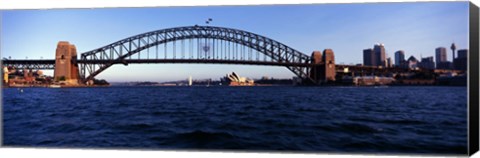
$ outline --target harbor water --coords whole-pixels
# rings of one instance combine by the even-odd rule
[[[467,150],[467,87],[301,87],[283,86],[261,87],[115,87],[79,88],[3,88],[3,145],[11,147],[95,148],[166,150],[197,150],[272,151],[383,153],[465,154]]]

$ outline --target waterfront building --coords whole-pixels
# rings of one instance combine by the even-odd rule
[[[352,83],[355,85],[367,86],[380,85],[387,85],[391,84],[395,82],[395,79],[392,77],[387,77],[369,76],[357,76],[352,78]]]
[[[386,61],[387,63],[387,65],[385,66],[389,67],[393,67],[393,65],[392,60],[389,56]]]
[[[36,73],[38,76],[43,76],[43,71],[39,70],[37,70]]]
[[[398,68],[399,67],[405,62],[405,54],[403,50],[398,50],[400,51],[395,52],[395,64]]]
[[[448,61],[443,62],[437,63],[436,62],[437,67],[436,65],[436,69],[445,69],[443,70],[447,69],[451,69],[452,67],[452,62]]]
[[[424,69],[431,70],[435,69],[435,63],[433,57],[434,56],[429,56],[431,57],[426,57],[421,59],[421,61],[419,65],[420,68]]]
[[[457,51],[458,57],[456,58],[467,58],[468,52],[468,50],[466,49],[461,49]]]
[[[375,56],[376,66],[379,66],[386,67],[386,54],[384,46],[384,44],[375,44],[374,47]]]
[[[230,73],[232,74],[227,74],[225,78],[224,77],[224,81],[227,81],[229,86],[253,86],[254,84],[254,80],[248,79],[244,77],[241,77],[234,72]]]
[[[35,80],[35,78],[31,69],[30,70],[28,69],[23,69],[23,79],[26,84],[32,84]]]
[[[364,49],[363,52],[363,65],[366,66],[374,66],[378,65],[376,63],[376,57],[374,52],[373,49],[369,48],[370,49]]]
[[[292,78],[293,85],[301,85],[302,81],[302,78],[298,77],[297,78],[296,76]]]
[[[407,61],[407,67],[410,69],[417,69],[418,65],[418,61],[414,56],[410,56]]]
[[[8,74],[9,72],[8,67],[4,66],[3,71],[3,84],[8,84]]]
[[[436,68],[439,69],[448,69],[449,67],[450,66],[444,63],[447,62],[447,51],[445,47],[439,47],[435,49],[435,58]]]
[[[458,56],[454,61],[454,68],[457,70],[467,70],[467,66],[468,60],[467,61],[468,50],[466,49],[462,49],[457,51],[458,55]]]

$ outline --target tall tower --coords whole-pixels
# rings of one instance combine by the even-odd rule
[[[68,42],[64,41],[60,41],[57,45],[55,61],[55,65],[54,76],[55,81],[64,81],[68,84],[72,85],[76,85],[78,84],[79,74],[78,65],[76,62],[77,58],[76,47]]]
[[[398,50],[400,51],[395,52],[395,65],[397,66],[401,66],[405,61],[405,52],[402,50]]]
[[[368,66],[374,66],[378,65],[376,63],[376,59],[377,59],[374,51],[372,51],[374,50],[370,48],[368,49],[364,49],[363,52],[363,65]]]
[[[454,43],[452,43],[451,47],[450,47],[452,51],[452,63],[454,61],[455,57],[455,53],[456,47]]]
[[[376,66],[381,66],[386,67],[386,54],[384,44],[375,44],[374,47],[375,56],[376,60]]]
[[[439,47],[435,49],[435,56],[436,54],[435,58],[436,68],[439,69],[445,69],[444,64],[445,66],[445,62],[447,62],[447,52],[446,48],[442,47]]]
[[[454,64],[455,66],[455,51],[456,47],[454,43],[452,43],[451,47],[450,47],[452,51],[452,64],[451,69],[455,69]]]

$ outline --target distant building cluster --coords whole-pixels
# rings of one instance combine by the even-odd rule
[[[439,47],[435,49],[435,56],[430,56],[417,58],[413,55],[407,56],[404,50],[395,51],[394,56],[394,63],[392,62],[392,58],[389,58],[384,44],[378,43],[372,48],[363,49],[363,64],[359,64],[356,66],[365,66],[362,68],[367,69],[370,67],[376,69],[380,72],[374,72],[374,71],[348,74],[348,70],[340,74],[343,83],[347,83],[355,85],[389,85],[393,84],[406,85],[455,85],[466,86],[466,74],[468,58],[468,49],[461,49],[457,51],[456,45],[453,42],[450,47],[452,54],[452,59],[447,58],[448,49],[444,47]],[[398,68],[405,70],[409,69],[409,71],[399,72],[394,71]],[[383,68],[394,68],[392,69],[381,69]]]
[[[12,67],[3,67],[2,71],[3,77],[3,84],[7,86],[34,86],[43,85],[51,83],[52,79],[52,77],[44,75],[42,70],[38,70],[34,71],[30,69],[28,69],[18,70]]]
[[[387,53],[386,53],[384,44],[378,44],[374,45],[373,49],[369,48],[363,50],[363,66],[386,67],[396,67],[414,69],[419,69],[432,70],[436,69],[451,70],[467,70],[467,59],[468,51],[467,49],[463,49],[456,51],[456,47],[453,42],[451,46],[452,54],[452,60],[448,62],[447,55],[447,49],[444,47],[439,47],[435,49],[435,56],[422,57],[420,60],[416,58],[412,55],[407,59],[405,59],[405,51],[401,50],[396,51],[394,54],[395,60],[394,58],[395,63],[393,63],[391,58],[389,58]],[[455,57],[455,53],[459,54]]]
[[[364,66],[368,66],[385,67],[392,67],[393,63],[391,58],[387,56],[385,49],[384,44],[377,43],[379,44],[375,44],[373,50],[372,48],[364,49],[363,52],[363,56]]]

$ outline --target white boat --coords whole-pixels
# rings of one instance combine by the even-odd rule
[[[61,88],[61,86],[59,85],[49,85],[49,88]]]

